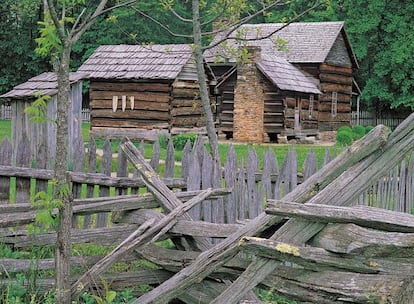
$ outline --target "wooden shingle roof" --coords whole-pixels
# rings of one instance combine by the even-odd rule
[[[0,98],[7,99],[22,98],[29,97],[33,97],[38,94],[52,96],[57,94],[57,77],[55,73],[51,72],[45,72],[28,80],[28,81],[19,85],[15,87],[10,91],[0,96]],[[70,80],[71,84],[79,81],[86,78],[86,74],[75,72],[77,73],[70,73]]]
[[[300,70],[291,64],[286,60],[280,57],[272,56],[268,54],[261,54],[261,58],[256,64],[259,70],[274,84],[281,90],[285,90],[305,93],[318,94],[322,94],[318,88],[316,80],[312,77],[309,77]]]
[[[89,78],[98,79],[175,79],[192,57],[192,52],[190,46],[186,44],[172,44],[168,45],[104,45],[99,47],[84,63],[77,71],[89,74]]]
[[[324,62],[336,40],[341,33],[344,37],[353,65],[358,66],[355,56],[345,34],[343,22],[299,22],[290,24],[274,34],[270,38],[260,39],[267,36],[286,24],[280,23],[256,24],[246,24],[241,26],[240,29],[234,32],[226,42],[237,48],[238,44],[235,39],[236,35],[244,39],[249,39],[245,44],[253,46],[259,46],[263,53],[267,53],[285,58],[288,61],[292,63],[320,63]],[[235,58],[226,58],[228,53],[225,48],[219,45],[205,52],[205,57],[207,62],[213,62],[221,57],[224,60],[235,61]],[[275,43],[279,38],[287,43],[283,50],[278,50]],[[224,32],[214,38],[212,44],[223,38]],[[251,39],[259,39],[257,40],[250,40]]]

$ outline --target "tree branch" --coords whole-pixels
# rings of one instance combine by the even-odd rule
[[[48,7],[50,14],[52,20],[56,28],[58,36],[62,42],[66,39],[65,32],[63,26],[60,24],[58,15],[57,13],[55,4],[54,4],[53,0],[47,0]]]
[[[191,35],[180,34],[172,32],[170,29],[159,21],[142,11],[134,7],[132,7],[133,10],[140,15],[150,20],[158,25],[166,31],[171,35],[177,37],[189,38],[193,38],[193,36]]]
[[[230,35],[236,31],[240,26],[258,15],[258,14],[262,13],[272,7],[278,5],[280,1],[274,3],[252,15],[249,16],[237,22],[231,26],[232,28],[224,37],[210,45],[203,47],[203,50],[205,50],[213,48],[230,38]],[[276,33],[280,31],[292,23],[296,21],[309,12],[322,5],[325,2],[320,2],[296,16],[279,28],[264,36],[256,38],[231,38],[240,41],[254,41],[266,39],[270,37]],[[209,33],[203,33],[206,35]]]

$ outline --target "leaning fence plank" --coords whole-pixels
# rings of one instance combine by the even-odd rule
[[[306,158],[304,162],[303,169],[303,180],[305,180],[309,178],[312,175],[317,172],[318,168],[317,158],[315,153],[314,149],[311,149]]]
[[[406,190],[406,159],[403,159],[403,160],[400,165],[399,185],[399,199],[397,203],[398,205],[398,211],[403,212],[407,212],[407,210],[405,210]]]
[[[76,146],[74,150],[74,151],[78,151],[73,155],[74,159],[73,171],[76,172],[84,172],[85,158],[85,154],[82,137],[78,137],[76,141]],[[73,197],[74,199],[81,198],[82,188],[82,184],[73,182],[73,186],[72,189]],[[74,218],[73,216],[73,221],[72,225],[73,227],[77,227],[79,219],[79,217],[75,216]]]
[[[247,202],[248,218],[251,219],[255,218],[259,213],[259,209],[258,205],[262,205],[262,202],[258,201],[258,197],[256,180],[255,175],[258,170],[258,158],[255,149],[249,149],[248,152],[246,166],[246,170],[247,192]]]
[[[160,145],[159,140],[156,140],[154,143],[152,155],[150,163],[150,165],[153,169],[155,172],[159,172],[158,171],[160,156]]]
[[[211,157],[204,147],[203,152],[204,153],[201,174],[201,181],[202,189],[207,189],[212,187],[213,162]],[[201,210],[202,216],[204,221],[212,223],[218,223],[217,217],[216,219],[217,214],[213,214],[213,209],[211,205],[212,204],[211,200],[205,200],[201,205]]]
[[[111,144],[109,139],[106,139],[104,143],[103,150],[103,155],[101,173],[102,173],[107,176],[111,176],[112,162],[112,153]],[[108,217],[108,213],[99,213],[97,214],[96,225],[98,227],[105,227],[107,224]],[[99,196],[109,196],[110,192],[110,188],[106,186],[101,186],[99,190]]]
[[[224,176],[226,187],[234,189],[225,199],[226,207],[226,219],[227,223],[231,223],[231,224],[235,223],[237,218],[236,199],[235,189],[237,172],[237,159],[235,151],[233,145],[231,145],[228,151],[224,168]]]
[[[175,154],[172,138],[170,137],[169,136],[166,152],[165,166],[164,177],[173,177],[174,175],[175,159],[174,152]]]
[[[406,208],[407,212],[414,214],[414,150],[412,154],[411,152],[409,164],[407,167],[407,171],[406,200]]]
[[[190,191],[196,190],[200,190],[201,186],[201,169],[197,155],[192,155],[190,156],[191,160],[189,170],[189,175],[192,177],[187,179],[187,190]],[[189,213],[192,219],[197,220],[201,219],[201,209],[200,205],[196,205],[190,209]]]
[[[0,146],[0,165],[9,166],[11,165],[12,155],[12,146],[7,137],[2,141],[2,142]],[[10,196],[10,178],[8,177],[1,177],[0,175],[0,203],[9,201]]]
[[[239,172],[238,174],[236,188],[236,201],[238,202],[237,211],[237,220],[243,220],[247,218],[247,207],[246,209],[247,201],[247,186],[245,180],[245,172],[243,160],[241,158]]]
[[[35,164],[37,169],[46,169],[48,165],[48,151],[46,150],[46,146],[43,144],[41,144],[37,152]],[[48,181],[46,180],[36,179],[35,190],[36,193],[41,192],[47,192],[48,190]]]
[[[186,143],[182,152],[181,169],[181,177],[185,179],[189,176],[189,170],[191,158],[191,143],[189,139]]]
[[[31,158],[30,143],[26,133],[23,133],[22,139],[18,145],[16,156],[16,166],[20,167],[31,168]],[[30,200],[30,178],[16,178],[16,190],[15,199],[16,203],[28,203]]]
[[[88,173],[95,173],[96,171],[96,144],[95,140],[93,136],[91,136],[88,145]],[[86,193],[86,198],[90,198],[94,197],[94,186],[89,184],[87,184]],[[83,228],[88,228],[91,224],[92,220],[91,215],[85,215],[84,219]]]

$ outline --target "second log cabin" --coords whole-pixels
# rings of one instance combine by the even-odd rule
[[[126,135],[132,137],[155,139],[158,134],[164,132],[178,133],[183,130],[201,130],[204,125],[204,121],[199,99],[197,76],[190,46],[185,44],[174,44],[170,45],[104,45],[99,47],[85,62],[77,71],[89,74],[90,89],[91,133],[99,136],[116,137]]]

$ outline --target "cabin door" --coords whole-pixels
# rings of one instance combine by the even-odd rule
[[[294,117],[294,131],[296,132],[300,132],[301,130],[300,116],[301,106],[301,102],[300,97],[296,97],[296,101]]]

